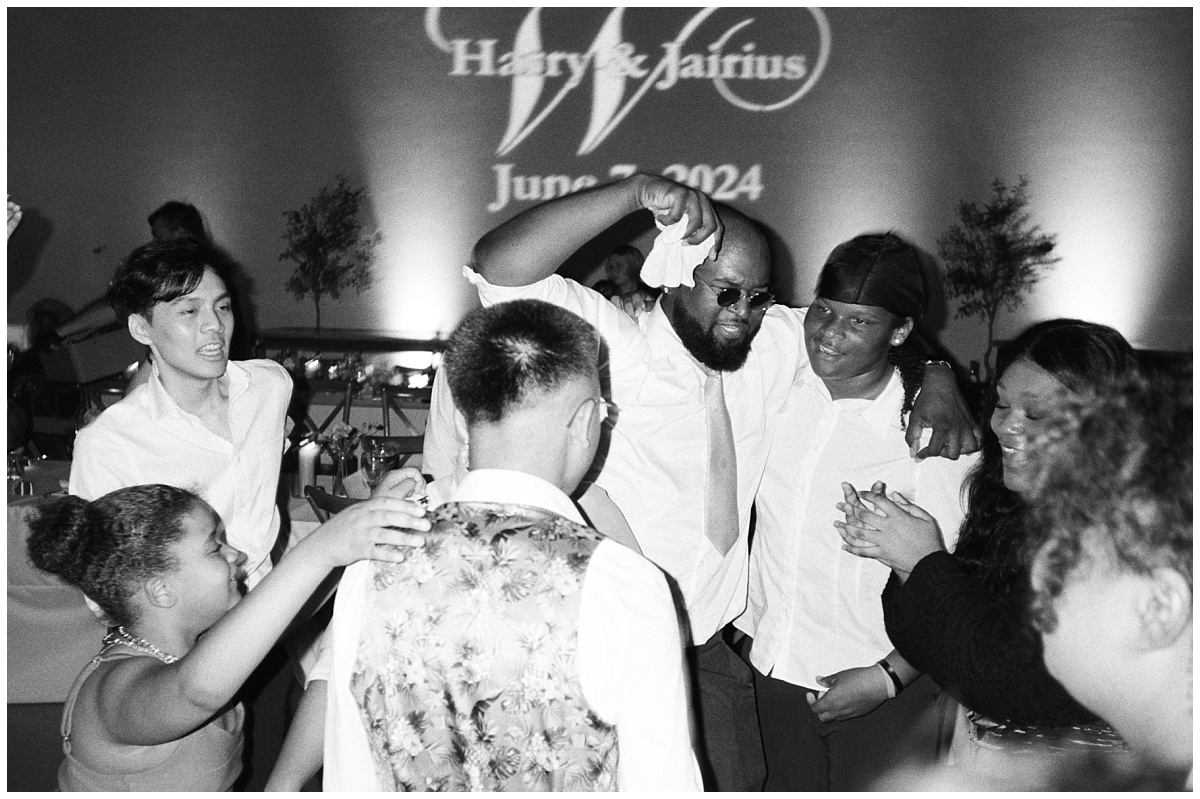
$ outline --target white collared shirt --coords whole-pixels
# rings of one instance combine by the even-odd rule
[[[749,607],[735,625],[754,638],[750,661],[761,672],[803,687],[821,689],[815,678],[876,662],[893,649],[885,631],[880,596],[891,570],[882,563],[845,552],[833,522],[845,518],[835,505],[844,500],[840,484],[847,481],[863,492],[879,479],[929,512],[938,520],[948,548],[952,548],[966,508],[960,491],[966,473],[977,460],[977,454],[953,460],[937,457],[916,461],[911,457],[899,422],[904,393],[899,373],[894,370],[885,390],[875,399],[832,399],[823,381],[807,368],[795,385],[779,418],[757,503],[758,515],[750,570]]]
[[[708,462],[703,370],[681,342],[659,304],[637,323],[601,295],[557,274],[525,287],[494,286],[468,268],[463,273],[475,284],[484,306],[519,298],[541,299],[576,313],[597,327],[607,344],[611,397],[621,408],[605,463],[596,479],[624,514],[645,556],[673,576],[685,599],[692,642],[700,645],[744,611],[746,600],[749,519],[763,470],[774,420],[799,369],[809,362],[801,341],[804,311],[777,306],[768,310],[744,367],[722,375],[734,435],[737,461],[740,535],[733,547],[722,557],[705,535],[704,485]],[[454,424],[437,421],[447,410],[433,407],[430,422],[451,433]],[[455,455],[435,452],[435,461],[455,463]]]
[[[269,555],[281,527],[276,500],[285,434],[286,413],[292,390],[291,378],[282,366],[270,360],[230,361],[222,381],[228,381],[228,421],[233,440],[227,440],[208,428],[199,417],[182,409],[163,387],[156,368],[148,382],[136,388],[77,433],[68,491],[90,501],[118,489],[147,483],[162,483],[194,491],[213,507],[224,523],[228,542],[246,554],[247,587],[253,587],[271,568]]]
[[[593,552],[583,583],[578,633],[579,678],[584,698],[599,718],[617,728],[619,750],[618,785],[622,791],[701,791],[699,770],[691,748],[688,717],[689,709],[678,622],[666,581],[656,566],[619,543],[604,539]],[[325,732],[323,786],[326,791],[379,791],[367,735],[349,684],[360,638],[359,628],[366,587],[371,577],[369,560],[349,566],[342,577],[321,663],[309,679],[328,679]],[[582,519],[571,500],[555,486],[530,474],[489,468],[468,473],[454,493],[453,501],[518,503],[546,509],[582,525]]]

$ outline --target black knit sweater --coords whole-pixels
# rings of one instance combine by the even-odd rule
[[[1075,701],[1045,668],[1040,639],[1025,620],[1025,587],[998,592],[985,586],[964,563],[945,551],[924,556],[903,585],[893,573],[882,596],[887,633],[900,654],[912,665],[928,675],[967,708],[999,721],[1006,720],[1022,724],[1054,726],[1097,722],[1097,717]]]

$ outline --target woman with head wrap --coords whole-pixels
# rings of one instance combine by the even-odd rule
[[[905,440],[905,422],[925,370],[923,350],[910,336],[924,309],[924,282],[916,248],[891,233],[863,235],[837,246],[826,262],[802,324],[807,363],[791,387],[788,399],[778,418],[756,507],[759,515],[752,547],[747,611],[736,624],[753,638],[748,657],[753,665],[767,771],[767,791],[865,790],[903,742],[934,760],[937,744],[932,730],[914,730],[916,720],[935,705],[936,689],[928,678],[900,693],[887,668],[911,682],[918,676],[894,651],[884,628],[878,598],[890,574],[884,565],[847,555],[830,526],[843,481],[886,481],[914,494],[949,520],[963,517],[959,488],[972,459],[914,458]]]

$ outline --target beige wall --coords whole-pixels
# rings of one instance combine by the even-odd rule
[[[932,253],[959,199],[984,197],[992,179],[1029,175],[1034,220],[1058,236],[1063,261],[1019,313],[1002,319],[999,334],[1008,338],[1031,321],[1067,314],[1112,324],[1144,348],[1190,349],[1192,276],[1191,9],[830,9],[823,13],[829,44],[823,51],[817,18],[802,9],[722,9],[697,22],[700,9],[630,9],[615,23],[609,9],[546,9],[534,20],[527,9],[445,9],[435,21],[424,9],[104,10],[8,10],[8,191],[29,213],[9,245],[9,318],[21,318],[36,299],[53,296],[75,307],[100,294],[120,257],[149,236],[145,216],[166,199],[190,200],[202,210],[216,239],[242,261],[253,278],[259,326],[311,325],[312,308],[282,292],[290,266],[278,261],[283,210],[297,207],[340,172],[368,187],[375,219],[384,235],[376,290],[322,306],[328,326],[387,328],[418,335],[449,331],[475,300],[458,273],[476,237],[531,202],[511,200],[500,209],[498,174],[605,178],[626,163],[653,172],[680,164],[738,179],[737,203],[778,234],[777,277],[786,300],[804,303],[826,252],[860,231],[895,229]],[[475,55],[491,39],[496,57],[536,34],[544,51],[583,52],[602,38],[606,20],[633,56],[624,85],[597,82],[594,69],[518,144],[500,153],[520,93],[512,76],[454,74],[453,39]],[[729,79],[724,85],[745,104],[784,106],[754,112],[725,97],[712,79],[694,78],[646,90],[603,140],[581,156],[598,93],[628,104],[669,42],[683,38],[679,53],[704,55],[724,38],[726,54],[804,56],[803,80]],[[963,362],[982,351],[982,327],[934,317],[934,335]],[[566,59],[535,95],[524,80],[532,120],[566,83]],[[825,52],[825,64],[802,97],[785,104],[813,73]],[[761,191],[754,200],[747,175],[756,164]],[[458,71],[479,72],[479,58]]]

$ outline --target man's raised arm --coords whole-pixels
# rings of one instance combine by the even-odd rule
[[[658,221],[666,225],[675,223],[687,212],[688,219],[685,240],[696,245],[716,233],[714,257],[719,250],[723,229],[708,197],[700,192],[657,176],[635,175],[617,182],[568,195],[528,209],[486,234],[476,243],[470,265],[492,284],[504,286],[521,286],[530,284],[549,276],[581,246],[626,216],[641,209],[650,210]]]

